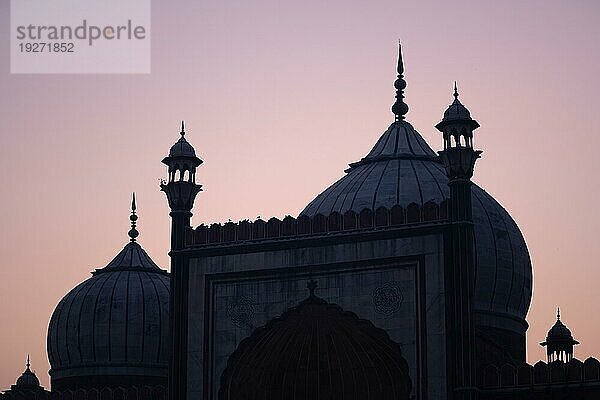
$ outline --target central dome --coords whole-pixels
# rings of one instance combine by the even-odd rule
[[[428,202],[442,203],[450,197],[447,177],[443,165],[436,154],[409,122],[396,121],[386,130],[369,153],[360,161],[350,164],[347,174],[320,194],[306,206],[300,215],[314,216],[318,214],[328,215],[334,212],[342,214],[349,210],[359,212],[366,208],[373,211],[382,206],[388,208],[399,205],[405,208],[412,203],[423,206]],[[488,193],[475,184],[472,188],[474,230],[476,245],[476,269],[474,303],[478,324],[491,327],[501,327],[522,335],[527,327],[525,319],[530,303],[532,287],[532,269],[528,251],[523,237],[517,225],[504,208]]]

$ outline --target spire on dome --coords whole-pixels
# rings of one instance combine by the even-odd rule
[[[557,321],[560,321],[560,309],[561,308],[557,307]]]
[[[131,228],[128,233],[131,242],[135,242],[137,237],[139,236],[139,233],[136,228],[136,222],[138,218],[136,214],[136,204],[135,193],[134,191],[132,196],[131,213],[130,218],[131,224]]]
[[[457,99],[458,101],[459,94],[457,88],[457,83],[458,82],[454,81],[454,91],[453,95],[456,101]]]
[[[27,357],[26,368],[29,369],[30,369],[30,356],[28,353]]]
[[[121,271],[140,271],[153,272],[163,274],[167,274],[165,270],[160,269],[141,246],[135,241],[139,235],[136,225],[138,218],[136,213],[137,207],[135,192],[132,195],[130,222],[131,220],[131,228],[128,232],[131,241],[116,255],[110,263],[103,268],[97,269],[91,273],[94,275],[108,272]]]
[[[394,113],[396,121],[403,120],[405,119],[405,115],[408,111],[409,107],[404,101],[404,90],[407,85],[403,75],[404,69],[402,55],[401,44],[399,40],[398,47],[398,58],[397,71],[398,75],[394,85],[396,89],[396,100],[392,107],[392,112]]]
[[[183,119],[181,122],[181,129],[180,133],[182,137],[185,135],[185,124]]]

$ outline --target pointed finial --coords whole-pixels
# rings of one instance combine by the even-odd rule
[[[560,309],[561,308],[557,307],[557,320],[560,321]]]
[[[404,90],[407,85],[403,75],[404,71],[403,61],[402,56],[401,44],[399,40],[398,60],[397,69],[398,76],[393,86],[396,88],[396,101],[392,107],[392,111],[395,115],[395,120],[397,121],[405,119],[405,115],[408,111],[409,107],[404,101]]]
[[[135,214],[136,208],[136,203],[135,192],[133,192],[132,195],[132,202],[131,209],[133,214]]]
[[[458,100],[459,94],[457,88],[457,83],[455,80],[454,85],[454,91],[453,95],[456,100]]]
[[[401,42],[399,38],[398,43],[398,54],[397,71],[398,75],[402,75],[404,72],[403,60],[401,46]]]
[[[181,129],[180,133],[182,137],[185,135],[185,124],[183,119],[181,122]]]
[[[27,369],[29,369],[31,364],[30,363],[30,356],[28,353],[27,357],[27,361],[26,365]]]
[[[136,228],[136,222],[138,218],[136,214],[136,202],[135,193],[134,191],[132,196],[131,213],[130,218],[131,224],[131,228],[128,233],[131,242],[135,242],[137,237],[139,236],[139,233]]]
[[[311,297],[315,297],[315,289],[317,288],[318,284],[318,282],[313,279],[312,279],[307,282],[307,289],[309,289],[309,296]]]

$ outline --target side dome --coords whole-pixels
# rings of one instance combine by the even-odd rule
[[[41,388],[39,380],[34,372],[30,368],[31,365],[29,356],[28,354],[27,360],[26,369],[17,380],[14,388],[24,389],[31,388]]]
[[[393,400],[409,398],[411,387],[407,363],[402,357],[399,345],[390,340],[386,332],[375,327],[369,321],[359,319],[355,314],[343,311],[339,306],[328,303],[313,294],[317,283],[313,281],[308,283],[311,290],[310,296],[296,307],[289,310],[280,317],[273,319],[242,342],[230,358],[227,366],[222,375],[218,400],[257,399],[324,399],[343,398],[347,400],[370,399]],[[378,385],[365,385],[365,381],[378,382]]]
[[[18,379],[17,378],[16,385],[19,386],[28,386],[39,387],[40,385],[39,379],[37,378],[36,374],[31,371],[28,367]]]
[[[138,243],[130,242],[105,268],[94,271],[92,277],[75,287],[59,302],[50,320],[47,340],[48,354],[51,367],[50,373],[53,387],[61,386],[61,382],[68,384],[76,378],[80,383],[101,376],[112,376],[114,381],[120,381],[117,377],[123,377],[126,384],[136,377],[145,382],[150,378],[167,378],[168,350],[169,291],[169,277],[150,258]]]
[[[352,163],[344,176],[320,194],[304,208],[300,215],[314,216],[318,214],[328,215],[334,212],[343,214],[350,209],[358,213],[364,209],[375,210],[380,207],[390,208],[396,205],[406,208],[413,203],[423,207],[428,201],[440,204],[450,196],[447,177],[443,166],[438,157],[412,125],[405,121],[395,121],[383,134],[369,153],[360,161]],[[478,325],[500,328],[523,335],[527,327],[525,319],[531,301],[532,285],[532,268],[526,243],[517,225],[508,213],[494,198],[474,183],[472,187],[473,216],[476,245],[476,260],[474,304]]]
[[[74,288],[59,302],[51,317],[48,330],[47,347],[51,367],[50,372],[53,389],[70,389],[98,384],[121,386],[166,384],[168,366],[169,281],[168,273],[157,266],[135,239],[138,235],[135,225],[135,210],[131,216],[132,228],[129,232],[131,240],[106,267],[93,271],[91,277]]]

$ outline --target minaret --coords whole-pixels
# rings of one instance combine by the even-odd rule
[[[169,367],[169,399],[180,400],[186,398],[187,362],[187,322],[188,272],[184,267],[184,261],[177,251],[183,249],[186,229],[190,227],[193,205],[197,194],[202,190],[202,186],[196,183],[196,169],[204,162],[196,156],[194,148],[185,138],[185,126],[182,120],[179,140],[171,147],[169,155],[161,161],[168,166],[168,181],[162,181],[160,187],[166,194],[171,212],[171,249],[170,253],[171,258],[170,303],[170,315],[171,353]]]
[[[563,323],[561,319],[559,307],[557,310],[557,319],[553,327],[549,330],[545,341],[539,344],[543,347],[546,347],[548,363],[551,363],[556,361],[567,362],[573,359],[573,351],[574,345],[578,345],[580,343],[574,339],[571,332]]]
[[[470,117],[470,113],[458,100],[459,95],[455,82],[454,89],[454,101],[445,112],[443,120],[435,126],[443,134],[444,150],[437,152],[445,167],[450,191],[450,208],[449,213],[451,220],[450,228],[445,235],[446,264],[445,269],[446,310],[447,356],[447,372],[451,387],[450,398],[460,400],[472,400],[477,398],[477,389],[475,348],[476,344],[473,317],[474,263],[474,238],[472,216],[471,189],[473,173],[475,162],[480,156],[481,151],[473,149],[473,131],[480,125]]]
[[[185,228],[190,226],[191,213],[196,195],[202,190],[202,185],[196,184],[196,168],[204,162],[196,156],[194,148],[191,145],[185,138],[185,127],[183,120],[181,124],[180,138],[171,148],[168,156],[161,161],[168,166],[168,181],[161,182],[161,190],[166,193],[171,213],[172,221],[171,244],[171,250],[177,250],[182,248]]]

